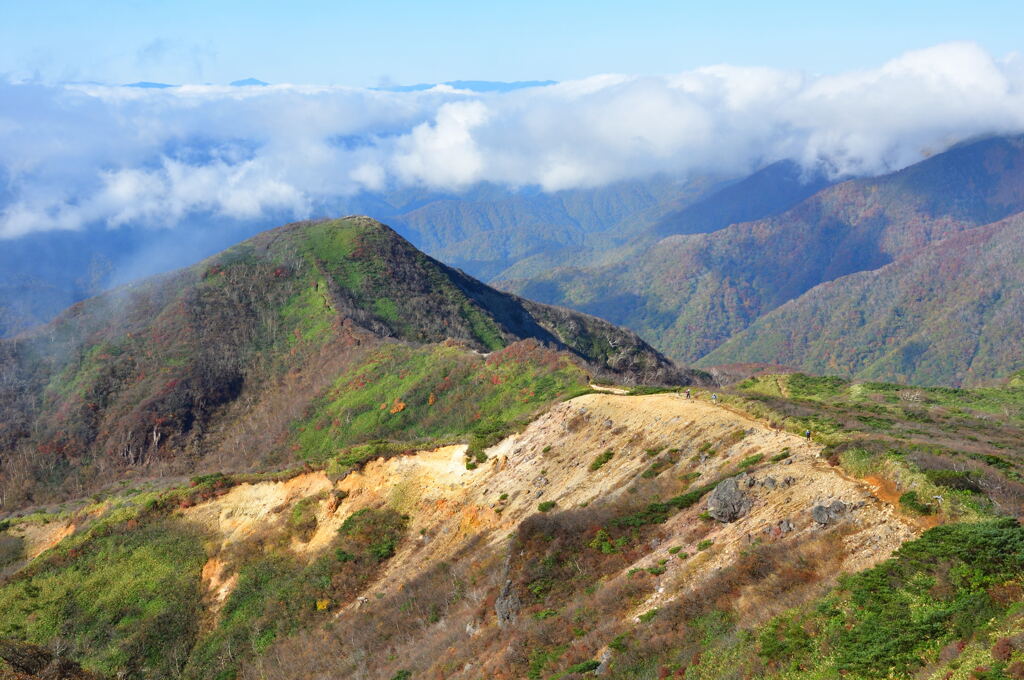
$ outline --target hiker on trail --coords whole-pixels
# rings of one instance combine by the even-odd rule
[[[807,439],[810,439],[811,437],[811,430],[807,429],[804,434]]]
[[[713,393],[711,398],[712,398],[713,403],[717,403],[717,398],[718,400],[717,393]]]
[[[687,389],[685,393],[686,397],[687,400],[691,399],[691,393],[690,389]]]

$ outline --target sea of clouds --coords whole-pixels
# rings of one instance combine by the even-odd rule
[[[547,191],[594,186],[656,173],[720,172],[738,174],[786,157],[839,176],[873,174],[904,167],[961,140],[980,135],[1024,131],[1024,59],[1014,55],[996,59],[972,43],[949,43],[905,54],[873,69],[823,76],[769,69],[720,65],[664,76],[607,75],[500,93],[480,93],[443,86],[412,92],[301,85],[234,87],[188,85],[158,89],[83,84],[55,85],[0,80],[0,237],[100,225],[169,227],[200,214],[247,221],[269,213],[305,218],[336,198],[411,186],[455,191],[485,180],[513,187],[538,186]]]

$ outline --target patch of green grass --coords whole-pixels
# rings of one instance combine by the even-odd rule
[[[553,509],[556,505],[556,501],[545,501],[538,504],[538,511],[545,513]]]
[[[702,551],[707,549],[711,547],[714,543],[714,541],[710,539],[703,539],[697,543],[696,547],[698,551]]]
[[[287,344],[293,347],[301,343],[324,343],[331,335],[334,314],[325,303],[324,297],[327,285],[322,279],[310,279],[310,284],[301,286],[296,293],[288,299],[280,309],[281,324],[286,334]]]
[[[635,386],[629,389],[628,394],[631,396],[635,396],[666,393],[678,393],[681,389],[677,386]]]
[[[379,575],[382,563],[394,555],[407,527],[407,519],[390,508],[374,509],[366,508],[353,513],[341,525],[336,538],[320,556],[308,564],[287,552],[278,550],[253,555],[242,561],[237,585],[225,604],[215,629],[199,641],[189,659],[182,677],[192,680],[204,680],[208,678],[235,678],[245,659],[264,653],[276,640],[293,633],[322,614],[317,602],[344,603],[360,592]]]
[[[470,460],[480,463],[484,449],[506,436],[536,411],[553,402],[586,388],[586,374],[567,358],[549,355],[547,350],[517,343],[485,360],[462,348],[441,346],[413,347],[393,343],[375,351],[362,365],[341,375],[323,395],[315,400],[307,416],[292,426],[292,446],[300,458],[320,462],[337,459],[333,466],[340,469],[362,462],[352,457],[366,452],[348,450],[354,445],[387,438],[411,442],[430,442],[470,435]]]
[[[202,546],[202,538],[193,527],[178,519],[170,518],[147,521],[133,528],[120,521],[106,524],[86,537],[62,547],[0,588],[0,636],[46,645],[59,636],[72,642],[84,666],[110,676],[125,668],[136,668],[152,677],[175,677],[198,633],[200,572],[206,559]]]
[[[317,528],[316,507],[327,494],[319,494],[301,499],[294,504],[288,516],[288,527],[291,532],[303,540],[308,541]]]
[[[786,376],[786,386],[792,398],[801,399],[813,399],[818,400],[834,398],[845,391],[851,383],[847,380],[832,376],[813,376],[797,373]]]
[[[556,661],[564,654],[568,647],[567,645],[557,645],[533,650],[529,655],[528,661],[527,676],[528,680],[541,680],[546,667]]]
[[[657,608],[648,611],[641,614],[637,617],[641,623],[647,623],[654,619],[654,618],[658,613],[659,610]]]
[[[737,464],[737,469],[745,469],[758,464],[764,459],[764,455],[760,453],[754,454],[745,458]]]

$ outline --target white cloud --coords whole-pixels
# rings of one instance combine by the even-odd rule
[[[718,65],[666,76],[602,75],[540,88],[483,94],[442,86],[419,92],[390,92],[341,87],[280,85],[265,87],[186,86],[160,90],[99,86],[52,86],[0,82],[0,238],[49,229],[77,229],[87,225],[172,226],[199,214],[248,220],[270,212],[303,217],[339,197],[405,185],[457,189],[481,181],[559,189],[588,186],[659,172],[739,172],[786,157],[811,165],[825,161],[837,173],[871,174],[900,168],[966,137],[1024,130],[1024,62],[1014,55],[998,61],[971,43],[951,43],[905,54],[875,69],[819,77],[770,69]]]
[[[490,113],[482,101],[462,101],[443,104],[438,110],[434,123],[420,123],[407,135],[398,140],[393,162],[396,176],[403,182],[450,187],[461,187],[480,180],[483,175],[485,159],[473,135],[475,129],[486,123]]]

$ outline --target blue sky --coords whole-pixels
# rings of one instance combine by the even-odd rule
[[[466,79],[510,80],[579,78],[598,73],[672,73],[714,63],[767,66],[822,74],[874,66],[899,53],[953,40],[973,41],[996,57],[1022,49],[1019,26],[1024,25],[1024,3],[1018,1],[878,0],[844,3],[797,1],[763,2],[717,1],[547,2],[540,0],[509,2],[454,1],[282,2],[187,0],[50,0],[46,2],[0,0],[0,74],[15,80],[131,82],[139,80],[223,83],[251,75],[268,81],[366,86]]]

